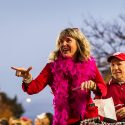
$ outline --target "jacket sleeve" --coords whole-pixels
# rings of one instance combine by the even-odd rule
[[[98,98],[106,96],[107,92],[107,87],[105,82],[102,77],[102,76],[99,71],[95,63],[95,73],[96,73],[95,77],[93,81],[96,83],[97,87],[96,91],[94,91],[94,93],[96,96],[97,99],[98,97],[98,96],[100,97]]]
[[[50,84],[48,83],[52,80],[50,80],[52,76],[51,73],[50,67],[50,63],[48,63],[43,69],[37,77],[28,84],[24,83],[22,83],[22,87],[23,91],[28,93],[30,95],[35,94],[39,92],[46,87],[47,84]]]

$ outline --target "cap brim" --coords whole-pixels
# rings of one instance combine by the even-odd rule
[[[108,56],[107,62],[112,62],[110,61],[114,58],[118,58],[114,56],[110,56],[109,58]]]
[[[111,62],[113,58],[120,59],[118,60],[125,61],[125,58],[121,57],[117,55],[113,56],[111,56],[106,60],[109,62]]]

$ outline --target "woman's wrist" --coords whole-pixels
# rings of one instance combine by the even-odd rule
[[[27,77],[29,78],[23,78],[23,82],[27,84],[29,84],[33,79],[31,74]]]
[[[97,87],[95,82],[94,81],[93,91],[95,91]]]

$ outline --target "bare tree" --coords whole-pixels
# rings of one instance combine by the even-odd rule
[[[107,58],[110,54],[121,51],[124,52],[125,52],[125,15],[120,15],[117,20],[115,20],[111,23],[108,22],[98,21],[92,17],[89,17],[88,21],[87,19],[84,19],[83,22],[83,27],[81,27],[81,29],[86,35],[90,41],[93,49],[93,53],[96,59],[98,66],[100,69],[102,73],[103,73],[108,70],[109,65],[107,63]]]
[[[83,27],[82,25],[81,29],[86,35],[91,43],[93,49],[92,50],[93,54],[96,59],[97,64],[100,70],[101,71],[105,81],[107,81],[109,80],[111,75],[108,63],[107,64],[107,59],[110,54],[117,52],[125,52],[125,15],[122,14],[118,16],[117,20],[113,20],[113,22],[108,22],[108,23],[101,20],[101,21],[96,20],[96,19],[91,16],[87,19],[84,19],[83,17]]]

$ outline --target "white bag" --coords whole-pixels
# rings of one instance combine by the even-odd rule
[[[93,101],[98,108],[99,115],[109,118],[116,120],[117,120],[116,115],[114,103],[112,97],[111,97],[107,99],[97,99],[93,100]]]

